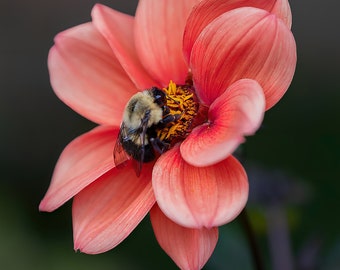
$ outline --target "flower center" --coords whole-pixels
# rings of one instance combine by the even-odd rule
[[[162,90],[166,93],[166,105],[168,110],[165,114],[164,117],[170,114],[173,115],[179,115],[179,119],[177,121],[171,122],[160,128],[156,128],[157,137],[162,141],[168,143],[172,145],[177,142],[183,140],[189,134],[193,127],[193,123],[196,116],[199,108],[199,104],[197,100],[194,92],[194,88],[190,80],[188,80],[186,85],[176,85],[174,82],[170,81],[169,85]]]

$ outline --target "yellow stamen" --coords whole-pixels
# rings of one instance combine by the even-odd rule
[[[180,115],[179,120],[170,123],[163,127],[156,130],[159,139],[168,143],[174,143],[179,140],[183,139],[187,136],[191,129],[191,125],[197,113],[199,106],[198,102],[195,100],[195,96],[193,92],[193,88],[191,84],[183,85],[176,85],[174,82],[170,81],[168,87],[162,89],[166,94],[166,99],[167,103],[166,105],[169,109],[169,114],[176,115]]]

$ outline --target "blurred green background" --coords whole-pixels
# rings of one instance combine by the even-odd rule
[[[90,20],[90,11],[96,1],[88,0],[53,1],[43,0],[22,1],[16,0],[2,0],[0,4],[0,116],[1,120],[0,147],[1,168],[0,195],[0,269],[8,270],[15,269],[82,269],[178,269],[157,244],[147,217],[119,247],[104,254],[93,256],[73,252],[70,202],[53,213],[39,213],[38,205],[48,187],[55,163],[61,151],[75,137],[92,128],[94,124],[79,116],[60,101],[54,94],[50,86],[46,62],[48,51],[53,44],[53,37],[60,31]],[[307,270],[318,269],[340,269],[339,199],[340,195],[340,139],[339,110],[340,100],[340,37],[338,12],[340,5],[339,1],[290,0],[293,13],[293,29],[298,49],[298,64],[294,80],[289,90],[281,102],[266,114],[263,128],[253,137],[249,138],[243,148],[245,165],[249,174],[251,192],[248,207],[249,217],[258,239],[267,269],[289,269],[293,264],[295,269]],[[220,228],[220,238],[214,253],[204,269],[253,269],[250,251],[239,219]],[[100,1],[111,7],[133,15],[138,1],[116,1]]]

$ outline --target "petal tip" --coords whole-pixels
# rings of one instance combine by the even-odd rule
[[[102,4],[98,3],[95,3],[91,11],[91,15],[92,17],[94,13],[98,12],[103,9],[107,7],[106,6]]]
[[[50,212],[46,206],[46,204],[44,200],[42,200],[39,205],[38,208],[40,212]]]
[[[58,208],[60,206],[55,205],[51,199],[50,196],[45,195],[45,196],[41,201],[38,207],[39,211],[42,212],[52,212]]]

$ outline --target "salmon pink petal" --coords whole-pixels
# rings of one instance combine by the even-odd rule
[[[251,0],[253,1],[245,0],[231,0],[227,1],[223,0],[205,0],[196,5],[188,18],[184,34],[183,43],[183,50],[188,61],[189,62],[190,55],[192,47],[197,38],[203,29],[211,22],[219,16],[227,12],[237,8],[244,7],[253,7],[265,10],[274,14],[279,18],[283,20],[290,29],[292,17],[290,8],[289,4],[287,0]]]
[[[218,237],[218,228],[215,227],[210,229],[205,228],[197,229],[192,229],[183,227],[173,222],[164,215],[156,204],[150,211],[150,216],[153,228],[157,241],[166,253],[170,256],[180,269],[187,270],[193,270],[202,269],[203,267],[210,257],[217,243]]]
[[[136,52],[133,33],[134,27],[134,17],[114,10],[103,5],[97,4],[93,7],[92,13],[93,23],[105,38],[111,47],[114,53],[119,60],[122,66],[138,89],[147,89],[156,84],[151,78],[140,62]]]
[[[99,126],[91,131],[80,136],[71,142],[63,151],[56,165],[49,188],[39,207],[40,211],[53,211],[75,195],[80,191],[99,177],[114,167],[113,156],[113,152],[115,141],[118,135],[118,128]]]
[[[106,124],[119,125],[122,117],[124,107],[132,94],[136,92],[136,88],[124,71],[105,40],[90,22],[70,29],[58,34],[55,40],[55,44],[50,51],[48,59],[48,64],[51,80],[52,87],[59,98],[65,103],[77,112],[87,118],[99,124]]]
[[[271,10],[269,10],[270,12],[274,14],[279,18],[286,24],[289,29],[291,29],[292,23],[292,15],[290,6],[288,0],[276,0],[274,5]]]
[[[235,82],[219,97],[213,102],[209,109],[209,123],[198,127],[194,129],[181,145],[180,150],[184,160],[194,166],[206,166],[214,164],[224,159],[228,156],[238,147],[240,143],[244,142],[244,136],[253,135],[260,126],[263,119],[265,107],[265,100],[262,88],[256,81],[248,79],[244,79]]]
[[[182,41],[185,24],[192,7],[198,0],[164,0],[160,1],[150,0],[140,0],[136,12],[135,37],[135,44],[137,51],[142,63],[152,76],[160,82],[162,86],[167,85],[171,79],[178,84],[184,84],[188,71],[188,67],[184,59],[182,51]]]
[[[84,253],[93,254],[101,253],[113,248],[126,238],[147,214],[155,202],[155,198],[152,190],[151,177],[152,165],[148,164],[144,166],[140,177],[138,178],[133,170],[129,169],[121,170],[113,169],[76,195],[73,202],[73,209],[72,213],[73,217],[74,245],[75,250],[79,250]]]
[[[223,14],[208,25],[201,33],[197,39],[193,47],[191,57],[191,65],[194,83],[198,94],[203,102],[209,105],[219,96],[224,92],[226,88],[236,81],[243,78],[253,79],[259,82],[264,91],[266,99],[266,109],[270,108],[277,103],[287,90],[292,80],[296,64],[296,47],[294,38],[291,32],[284,23],[275,16],[263,10],[255,8],[239,8]]]
[[[162,155],[157,161],[154,168],[152,178],[154,190],[157,202],[163,213],[176,223],[185,227],[194,228],[200,228],[205,227],[210,228],[219,226],[227,223],[234,219],[241,211],[244,207],[247,201],[248,195],[248,183],[247,176],[242,166],[234,157],[230,156],[226,159],[214,165],[205,167],[195,167],[185,162],[181,156],[178,145]]]

